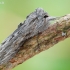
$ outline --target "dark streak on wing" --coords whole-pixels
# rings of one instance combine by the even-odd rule
[[[37,18],[38,17],[35,18],[28,24],[31,25],[31,23],[35,21]]]

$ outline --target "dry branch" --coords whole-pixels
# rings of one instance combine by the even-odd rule
[[[11,58],[6,60],[8,61],[4,63],[4,62],[0,64],[0,70],[11,70],[11,69],[19,64],[20,64],[28,59],[41,52],[48,49],[49,48],[61,41],[69,37],[70,37],[70,14],[69,14],[67,15],[66,15],[62,17],[53,24],[49,26],[46,30],[41,33],[35,34],[37,35],[30,37],[32,38],[29,38],[25,41],[23,41],[22,42],[19,46],[20,47],[18,51],[18,47],[17,47],[16,51],[17,50],[16,54],[14,54],[16,55]],[[3,52],[1,52],[1,51],[5,49],[1,49],[4,48],[0,46],[1,47],[0,50],[0,55],[2,55],[0,56],[5,55],[3,54],[8,55]],[[11,53],[12,52],[8,50],[9,48],[10,47],[6,47],[7,51],[8,52],[10,52],[9,56]],[[19,41],[21,41],[21,40],[18,39],[18,44],[20,42]],[[6,42],[1,43],[3,44]],[[17,44],[16,42],[13,43],[16,43]],[[11,49],[13,49],[12,47]],[[6,57],[8,56],[4,56]],[[2,58],[1,56],[0,59],[1,58]]]

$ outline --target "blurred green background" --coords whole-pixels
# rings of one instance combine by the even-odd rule
[[[70,13],[70,0],[0,0],[0,43],[8,36],[17,28],[17,26],[19,23],[24,21],[27,15],[35,10],[36,8],[41,7],[46,11],[52,16],[62,16]],[[12,70],[70,70],[70,38],[67,39],[57,44],[51,48],[39,54],[28,60],[23,63],[24,64],[19,65]]]

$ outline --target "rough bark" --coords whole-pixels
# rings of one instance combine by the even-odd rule
[[[25,24],[26,22],[28,26],[29,22],[30,22],[30,24],[32,23],[33,25],[33,21],[35,23],[40,23],[39,18],[36,18],[39,16],[36,16],[34,12],[33,13],[35,17],[33,19],[31,15],[32,20],[28,19],[31,21],[28,22],[26,21],[22,24],[19,25],[17,29],[13,32],[14,33],[10,35],[0,46],[0,70],[10,70],[14,67],[28,59],[41,52],[48,49],[49,48],[61,41],[69,37],[70,37],[70,14],[66,15],[62,17],[53,24],[47,27],[47,29],[43,29],[45,30],[38,32],[40,31],[34,32],[33,31],[35,30],[31,29],[33,30],[32,32],[30,31],[26,33],[25,31],[24,33],[24,26],[25,26],[24,24]],[[44,18],[39,17],[41,18],[40,20]],[[40,21],[43,23],[42,21],[44,20]],[[44,25],[43,27],[45,27]],[[40,30],[39,28],[38,30]],[[25,33],[27,34],[24,34]]]

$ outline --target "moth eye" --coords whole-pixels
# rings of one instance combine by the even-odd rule
[[[46,15],[43,17],[46,18],[50,16]]]

